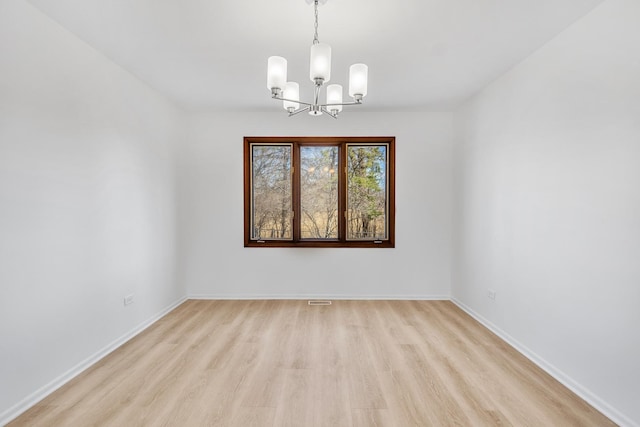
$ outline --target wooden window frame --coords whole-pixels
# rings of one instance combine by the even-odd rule
[[[395,248],[395,137],[244,137],[244,247],[344,247],[367,248]],[[251,238],[252,164],[251,149],[252,145],[270,145],[279,145],[292,144],[292,165],[293,169],[292,184],[292,207],[294,212],[292,221],[292,240],[255,240]],[[347,186],[346,169],[347,149],[348,145],[387,145],[387,153],[386,187],[387,195],[387,240],[347,240],[347,221],[346,217],[347,199]],[[339,146],[338,173],[338,239],[300,239],[300,214],[301,210],[300,191],[300,152],[299,148],[305,146]]]

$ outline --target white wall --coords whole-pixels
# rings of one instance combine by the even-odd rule
[[[179,211],[181,234],[179,249],[179,277],[191,296],[228,297],[307,297],[312,296],[413,298],[448,297],[450,292],[451,176],[451,113],[358,113],[355,107],[345,111],[340,119],[302,115],[289,118],[274,100],[274,113],[235,114],[205,113],[192,117],[190,141],[179,154]],[[289,136],[293,135],[347,136],[364,135],[396,136],[396,249],[317,248],[243,248],[243,136]]]
[[[455,115],[455,227],[453,295],[459,302],[506,335],[623,425],[640,424],[640,117],[640,3],[636,0],[608,0],[464,105]],[[495,302],[486,297],[489,287],[497,291]]]
[[[181,298],[186,291],[175,284],[175,263],[174,144],[178,114],[165,100],[22,0],[0,0],[0,425],[64,379],[66,371],[77,367]],[[125,308],[122,296],[135,293],[135,303]]]

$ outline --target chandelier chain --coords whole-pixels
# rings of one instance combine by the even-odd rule
[[[315,45],[319,43],[318,32],[318,0],[315,0],[314,3],[315,20],[314,27],[314,35],[313,44]]]

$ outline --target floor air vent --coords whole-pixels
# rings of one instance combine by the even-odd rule
[[[332,303],[331,301],[327,300],[309,300],[308,303],[308,305],[331,305]]]

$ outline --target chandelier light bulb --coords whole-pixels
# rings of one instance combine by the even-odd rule
[[[331,48],[328,44],[322,43],[312,44],[310,51],[310,80],[315,83],[320,78],[325,83],[330,80],[331,68]]]
[[[297,102],[286,101],[288,100],[299,101],[299,84],[295,82],[287,82],[284,89],[283,94],[283,98],[288,99],[283,101],[283,105],[284,109],[290,112],[296,111],[299,107],[300,104]]]
[[[343,107],[340,105],[330,105],[333,104],[342,104],[343,100],[343,89],[341,85],[337,84],[332,84],[327,86],[327,96],[326,100],[327,104],[327,109],[331,112],[341,112]]]
[[[268,58],[267,83],[267,88],[272,91],[275,89],[284,90],[287,78],[287,61],[285,58],[278,56],[272,56]]]
[[[354,98],[359,99],[367,95],[368,71],[367,65],[363,64],[353,64],[350,68],[349,91],[349,95]]]

